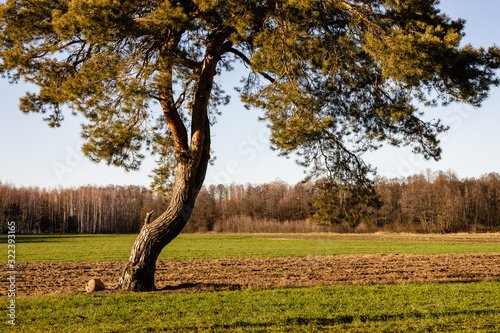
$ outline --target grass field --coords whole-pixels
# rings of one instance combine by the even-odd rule
[[[199,293],[183,294],[164,294],[156,293],[140,294],[104,295],[97,294],[66,297],[59,296],[43,297],[18,300],[19,318],[15,331],[22,332],[219,332],[317,332],[321,331],[340,332],[500,332],[500,282],[469,284],[418,284],[387,286],[348,287],[342,286],[268,290],[249,290],[234,292]]]
[[[238,291],[187,293],[81,294],[72,296],[17,297],[16,302],[16,327],[9,327],[5,310],[0,322],[0,331],[33,332],[500,332],[500,281],[474,283],[377,285],[365,286],[337,286],[264,290],[249,289]],[[292,256],[391,253],[420,254],[500,253],[500,242],[483,242],[500,239],[500,234],[475,236],[466,235],[432,236],[434,241],[420,241],[430,236],[397,236],[377,235],[367,236],[313,235],[273,235],[181,235],[164,250],[160,258],[179,259],[274,257]],[[110,261],[127,260],[135,235],[78,235],[70,236],[50,235],[46,236],[17,236],[16,241],[16,259],[20,262],[51,261]],[[6,306],[8,299],[3,297],[2,304]],[[460,242],[466,238],[469,242]]]
[[[457,242],[465,237],[484,241],[490,239],[500,240],[500,234],[472,236],[431,236],[435,240],[449,240],[445,242],[434,242],[412,241],[417,239],[429,238],[429,236],[399,236],[375,235],[363,236],[366,240],[353,240],[356,236],[322,235],[306,236],[297,240],[298,235],[293,234],[277,235],[256,235],[224,234],[220,235],[200,234],[182,234],[166,247],[160,255],[160,259],[197,259],[269,257],[296,257],[353,254],[435,254],[500,253],[500,243],[472,242]],[[16,239],[16,256],[17,262],[44,262],[123,261],[128,259],[136,235],[61,235],[25,236],[19,235]],[[2,244],[6,247],[5,236],[2,237]]]

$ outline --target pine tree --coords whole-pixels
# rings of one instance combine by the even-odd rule
[[[156,259],[163,247],[180,233],[190,216],[210,159],[210,124],[218,106],[229,100],[214,78],[236,61],[245,62],[250,72],[239,92],[247,106],[262,107],[271,130],[271,145],[285,155],[297,153],[303,165],[310,168],[312,175],[331,178],[335,185],[360,186],[368,184],[371,167],[363,162],[360,154],[385,142],[396,146],[408,145],[427,158],[439,158],[440,150],[437,135],[447,129],[441,122],[424,120],[416,105],[422,103],[431,106],[458,101],[479,105],[491,87],[499,83],[494,71],[500,65],[500,51],[494,47],[487,50],[460,45],[465,22],[452,20],[438,10],[436,0],[299,0],[295,1],[187,0],[166,1],[156,0],[8,0],[0,5],[0,72],[13,83],[23,79],[38,86],[40,91],[27,93],[20,103],[21,111],[45,113],[50,126],[59,126],[63,118],[62,105],[86,117],[82,132],[85,142],[82,150],[90,159],[130,169],[138,169],[146,151],[158,156],[158,166],[155,170],[154,185],[169,195],[170,207],[155,220],[144,222],[121,278],[121,287],[130,290],[153,290]],[[153,103],[161,105],[162,114],[154,114]]]

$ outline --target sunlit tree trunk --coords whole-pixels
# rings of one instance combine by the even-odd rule
[[[176,177],[172,190],[168,209],[150,224],[148,216],[135,242],[128,262],[121,272],[120,283],[122,289],[137,291],[146,291],[154,289],[154,276],[156,261],[162,249],[178,235],[185,226],[191,215],[198,194],[203,184],[210,157],[210,125],[208,117],[208,107],[217,65],[221,57],[221,50],[226,40],[232,34],[232,29],[216,30],[208,36],[204,59],[201,64],[193,69],[199,74],[194,89],[194,96],[190,107],[191,117],[191,132],[189,141],[186,127],[177,109],[173,95],[172,66],[172,58],[175,54],[174,50],[180,40],[180,35],[174,34],[160,54],[160,76],[162,84],[159,90],[160,101],[165,119],[172,133],[177,160]]]
[[[136,291],[148,291],[154,289],[154,277],[157,258],[164,247],[178,235],[185,226],[192,213],[196,198],[203,183],[210,156],[210,139],[208,120],[204,136],[204,147],[200,157],[192,156],[186,156],[178,162],[176,180],[173,187],[170,203],[168,209],[150,224],[148,216],[135,242],[128,262],[122,271],[120,279],[121,288]]]

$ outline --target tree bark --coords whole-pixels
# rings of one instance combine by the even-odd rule
[[[177,176],[173,188],[169,208],[153,222],[147,223],[149,219],[146,220],[135,242],[128,262],[122,270],[120,280],[120,288],[132,291],[149,291],[154,290],[154,278],[157,258],[164,247],[176,237],[185,226],[192,212],[196,198],[203,183],[210,157],[210,126],[207,118],[203,136],[204,142],[201,154],[191,154],[180,158],[177,165]]]
[[[228,28],[214,31],[207,38],[205,57],[199,68],[199,77],[194,90],[195,94],[191,106],[191,139],[188,147],[187,131],[173,101],[172,79],[171,53],[167,50],[176,47],[180,36],[175,36],[168,45],[163,65],[164,85],[160,95],[165,118],[174,137],[177,162],[176,178],[172,190],[169,208],[153,222],[144,224],[135,242],[128,262],[123,269],[120,278],[120,285],[122,289],[134,291],[148,291],[154,289],[154,277],[157,258],[163,248],[178,235],[185,226],[193,210],[196,198],[203,184],[210,157],[210,125],[207,111],[217,64],[221,56],[221,50],[225,41],[229,37],[233,30]]]

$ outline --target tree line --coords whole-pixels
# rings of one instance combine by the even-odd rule
[[[144,219],[147,211],[155,210],[160,211],[165,205],[160,196],[150,193],[145,187],[137,186],[109,186],[101,187],[93,186],[65,189],[53,189],[49,190],[36,187],[25,187],[17,188],[8,184],[0,184],[0,210],[3,215],[2,231],[5,230],[5,221],[16,221],[16,229],[18,233],[32,234],[47,233],[137,233]]]
[[[489,232],[500,230],[500,173],[490,173],[479,178],[472,178],[460,179],[453,171],[443,172],[427,172],[400,179],[381,179],[376,182],[376,191],[383,203],[382,208],[378,210],[372,209],[366,221],[367,225],[376,229],[388,226],[394,231],[433,233],[462,232]]]
[[[314,183],[308,182],[291,185],[280,181],[259,185],[250,184],[210,185],[201,190],[192,216],[184,232],[303,232],[324,231],[347,232],[373,232],[378,231],[432,233],[500,231],[500,173],[491,173],[478,178],[460,178],[453,172],[427,172],[400,178],[377,178],[370,198],[351,191],[324,189],[319,182]],[[153,219],[166,209],[167,203],[162,197],[141,186],[86,186],[77,188],[48,190],[35,187],[18,187],[0,183],[0,211],[2,215],[1,230],[5,233],[7,221],[16,221],[17,232],[29,234],[50,233],[138,233],[148,212],[153,211]]]

